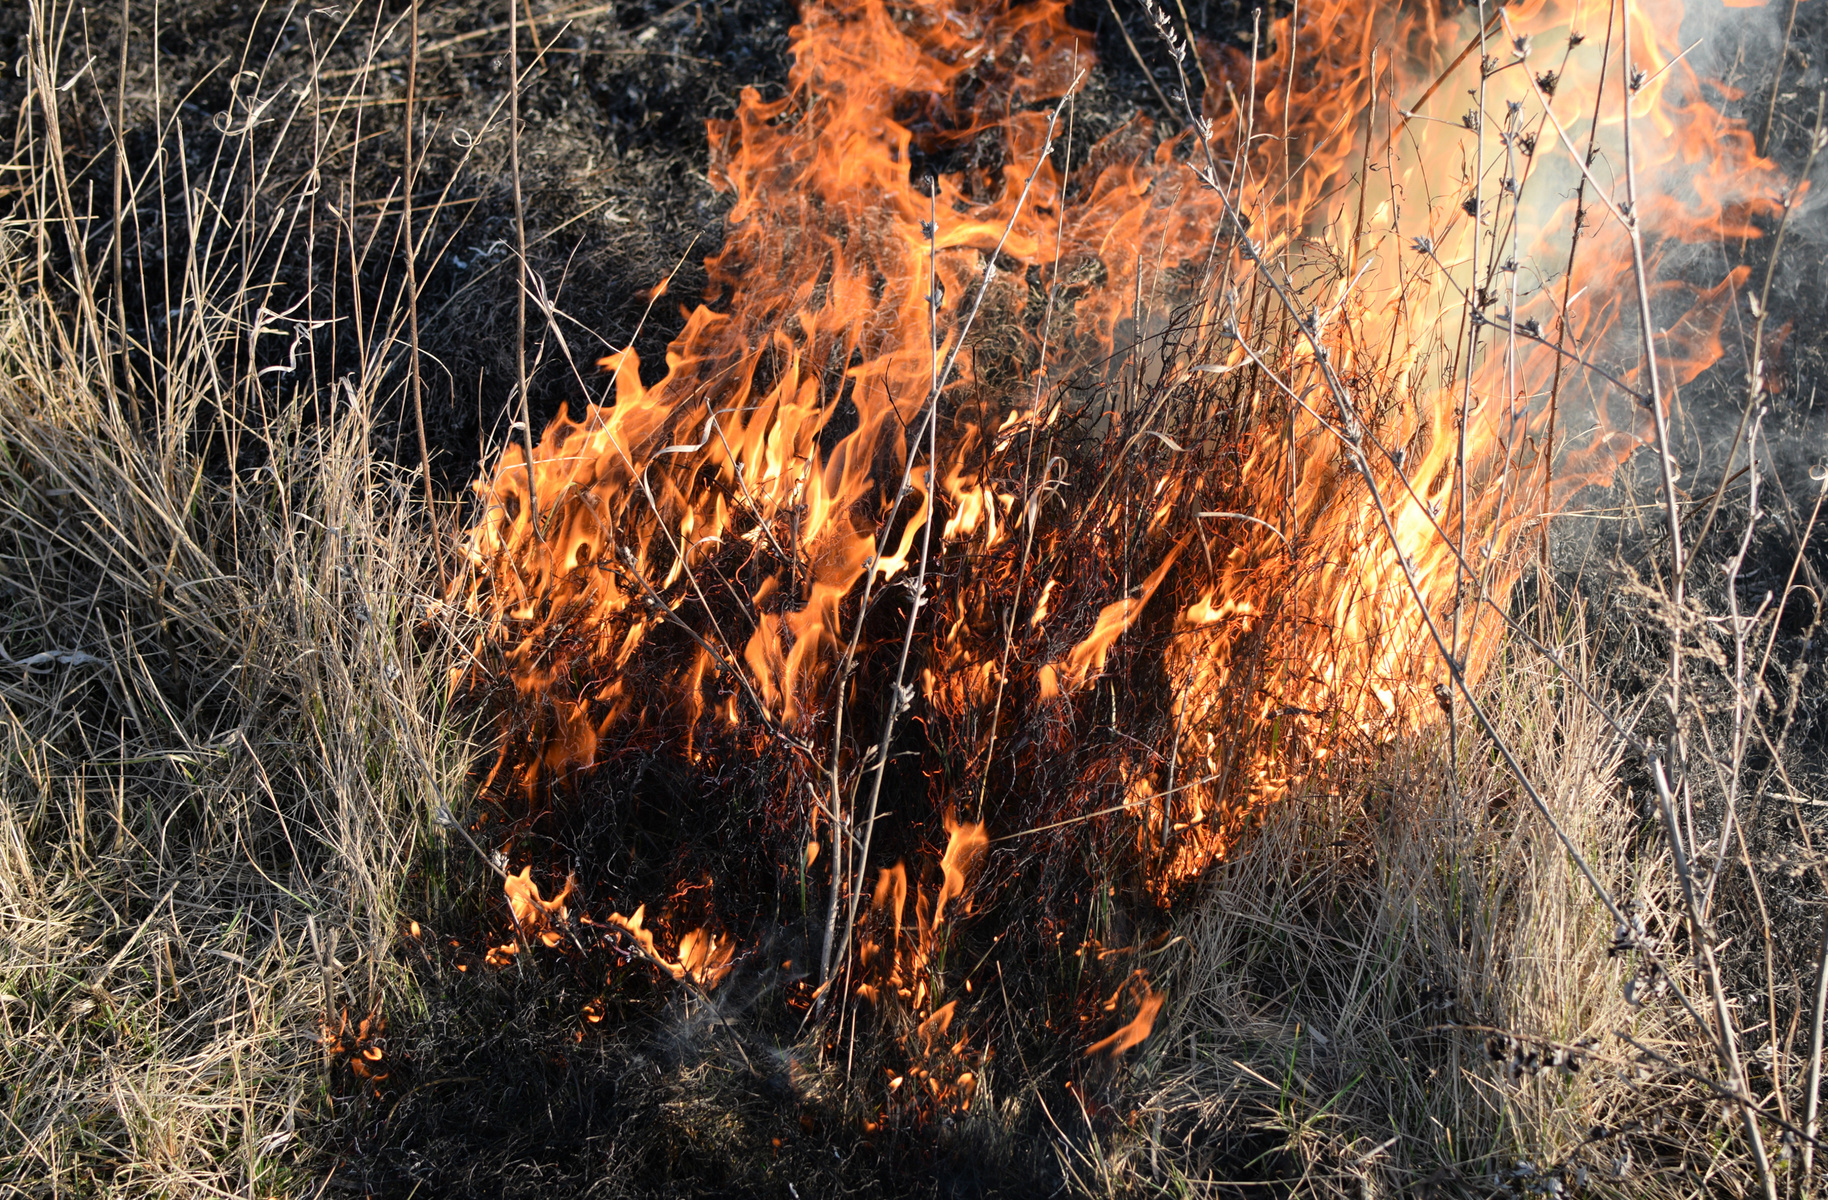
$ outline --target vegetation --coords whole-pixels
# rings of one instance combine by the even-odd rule
[[[1698,440],[1692,492],[1662,493],[1660,471],[1629,472],[1514,601],[1497,666],[1452,702],[1458,718],[1316,771],[1175,909],[1147,953],[1167,1006],[1139,1048],[1086,1066],[1077,1043],[1013,1037],[979,1080],[981,1104],[921,1127],[879,1134],[852,1079],[888,1058],[840,1062],[778,999],[788,982],[754,966],[714,995],[654,976],[591,1013],[594,984],[527,955],[493,969],[476,953],[507,926],[499,861],[469,831],[494,728],[450,686],[480,631],[445,594],[463,512],[456,491],[509,434],[456,420],[469,366],[486,376],[473,401],[535,427],[588,356],[564,288],[533,296],[530,408],[511,408],[512,353],[476,330],[506,327],[519,290],[505,272],[460,278],[449,258],[485,264],[517,236],[551,264],[617,201],[558,200],[563,169],[533,165],[517,229],[504,183],[509,138],[486,135],[513,90],[474,81],[503,43],[499,4],[432,14],[416,42],[403,4],[246,15],[196,8],[156,30],[175,50],[122,36],[117,13],[37,2],[16,17],[15,150],[0,193],[0,720],[0,1189],[35,1195],[655,1193],[1261,1195],[1819,1195],[1828,1160],[1813,1144],[1824,1038],[1822,477],[1766,399],[1763,325],[1718,405],[1735,419],[1678,427]],[[626,23],[606,6],[578,4],[536,17],[581,32],[588,53],[639,55],[677,9]],[[549,113],[566,82],[536,62],[525,88],[556,148],[581,135]],[[451,105],[407,180],[401,130],[415,103]],[[409,99],[407,43],[439,61],[441,100]],[[617,270],[671,269],[684,249],[656,236]],[[1762,316],[1785,297],[1775,252],[1753,262]],[[598,338],[633,342],[639,307],[600,316]],[[246,38],[231,57],[197,28],[215,19]],[[1074,1017],[1066,1002],[1022,1012],[1034,1024]],[[1813,155],[1818,118],[1787,137]]]

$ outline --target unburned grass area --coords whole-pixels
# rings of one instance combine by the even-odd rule
[[[1733,358],[1684,393],[1682,526],[1707,525],[1687,601],[1675,605],[1656,478],[1640,461],[1562,524],[1507,612],[1517,628],[1484,678],[1421,729],[1309,769],[1200,879],[1157,890],[1128,824],[1078,840],[992,842],[962,914],[922,955],[968,1016],[938,1034],[892,1002],[810,1014],[826,911],[803,831],[769,821],[783,774],[731,734],[715,770],[636,732],[532,820],[487,782],[502,744],[508,682],[453,688],[489,647],[483,622],[448,592],[473,481],[516,431],[610,394],[596,357],[633,344],[650,383],[705,284],[730,200],[707,179],[704,120],[785,88],[789,8],[750,3],[538,6],[522,36],[522,221],[508,183],[506,4],[425,4],[421,19],[413,187],[404,173],[406,6],[146,5],[110,8],[27,4],[0,16],[0,108],[17,132],[0,197],[0,945],[0,1186],[15,1195],[1330,1195],[1594,1195],[1811,1194],[1798,1136],[1819,1065],[1824,801],[1818,435],[1816,293],[1783,272],[1773,294],[1800,314],[1761,435],[1763,507],[1725,442],[1745,405]],[[1171,120],[1146,17],[1083,10],[1102,59],[1069,142],[1080,155],[1142,111]],[[1161,674],[1119,659],[1091,701],[1090,740],[1176,737]],[[1688,729],[1677,863],[1639,738],[1675,723]],[[576,874],[571,922],[541,944],[504,898],[503,880],[527,866],[548,901]],[[942,886],[945,834],[910,821],[874,847],[931,896]],[[738,951],[713,987],[667,974],[684,929],[718,922]],[[942,746],[889,771],[885,809],[908,806],[965,756]],[[530,278],[527,409],[516,398],[516,238],[525,233]],[[1010,379],[1027,369],[1013,291],[986,336]],[[1813,117],[1786,101],[1773,120],[1776,154],[1800,170]],[[670,938],[656,955],[606,923],[642,904]],[[1161,996],[1149,1037],[1122,1054],[1086,1054]],[[1745,1142],[1738,1087],[1770,1113],[1764,1166]],[[1197,5],[1196,31],[1235,42],[1249,12]],[[1664,705],[1671,637],[1688,651],[1675,717]],[[421,244],[416,301],[403,271],[404,203]],[[1080,759],[1030,751],[1034,774],[1068,778]],[[1736,67],[1751,108],[1773,82]],[[958,170],[999,165],[973,143]]]

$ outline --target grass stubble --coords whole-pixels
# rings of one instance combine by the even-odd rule
[[[452,813],[487,746],[446,685],[473,634],[439,596],[452,510],[428,507],[425,462],[402,466],[377,448],[377,429],[397,426],[420,307],[384,198],[362,216],[356,162],[390,144],[372,136],[403,88],[327,64],[398,52],[402,12],[360,4],[300,18],[313,35],[309,78],[268,78],[269,48],[251,42],[230,72],[232,105],[203,146],[156,75],[112,80],[74,6],[34,9],[0,247],[0,683],[6,750],[0,793],[0,1187],[18,1195],[321,1195],[352,1156],[355,1124],[376,1121],[350,1052],[387,1043],[371,1014],[410,1027],[445,968],[414,949],[413,920],[456,907]],[[1785,765],[1811,663],[1782,659],[1813,565],[1819,485],[1780,592],[1744,613],[1736,587],[1672,589],[1681,560],[1645,559],[1635,638],[1678,647],[1662,687],[1613,695],[1603,655],[1621,636],[1547,581],[1530,593],[1500,668],[1465,694],[1490,716],[1489,730],[1462,720],[1311,777],[1205,885],[1160,961],[1172,1009],[1111,1085],[1109,1120],[999,1064],[998,1095],[973,1124],[1046,1120],[1059,1182],[1087,1194],[1812,1194],[1804,1166],[1822,1055],[1820,896],[1774,927],[1760,880],[1822,881],[1819,823]],[[1633,511],[1707,526],[1736,572],[1760,522],[1759,473],[1722,470],[1713,503],[1653,494]],[[382,277],[380,287],[284,294],[280,264],[303,259],[317,276]],[[64,141],[86,89],[113,141],[87,159]],[[1638,728],[1654,729],[1681,772],[1658,788]],[[433,194],[413,254],[432,261],[442,195]],[[563,19],[514,7],[509,37],[538,30]],[[1621,926],[1573,862],[1573,846],[1627,918]],[[1754,405],[1727,458],[1760,446]],[[317,329],[353,329],[326,362]],[[1746,1135],[1745,1099],[1768,1145],[1762,1159]],[[681,1106],[717,1120],[686,1078]],[[1775,842],[1751,811],[1790,823]]]

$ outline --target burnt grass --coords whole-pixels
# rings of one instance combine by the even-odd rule
[[[816,953],[817,922],[790,908],[745,914],[766,940],[718,993],[728,1024],[599,945],[562,958],[524,955],[506,970],[483,969],[479,951],[509,933],[494,874],[459,842],[424,866],[424,935],[396,953],[417,979],[423,1009],[389,1014],[389,1079],[371,1088],[342,1073],[327,1075],[326,1192],[382,1196],[621,1195],[1033,1195],[1065,1191],[1053,1130],[1030,1105],[1014,1130],[977,1118],[865,1133],[838,1089],[807,1079],[797,1010],[784,1002]],[[709,183],[704,121],[733,114],[742,88],[784,92],[794,5],[784,0],[622,1],[534,27],[544,51],[522,94],[524,195],[531,270],[546,284],[559,316],[529,313],[530,405],[536,430],[560,410],[605,397],[597,356],[633,344],[650,383],[706,283],[703,259],[719,250],[729,198]],[[424,55],[418,96],[433,128],[417,195],[439,252],[422,270],[426,429],[437,488],[456,508],[515,420],[514,213],[503,138],[495,137],[459,172],[465,140],[486,126],[507,88],[506,34],[489,34]],[[658,755],[605,769],[521,848],[536,861],[568,862],[627,911],[687,863],[722,873],[705,902],[787,891],[770,862],[732,852],[756,838],[737,798],[767,779],[699,779]],[[1788,577],[1814,492],[1807,473],[1828,445],[1828,224],[1805,209],[1775,274],[1773,327],[1783,329],[1763,431],[1775,464],[1763,522],[1738,580],[1746,611]],[[156,121],[181,124],[197,166],[213,146],[212,114],[234,108],[233,73],[249,46],[279,64],[308,63],[301,9],[223,0],[168,0],[158,7],[130,0],[129,90],[149,94],[152,70],[180,105],[129,104],[127,145],[151,151]],[[1553,585],[1583,594],[1596,618],[1594,655],[1627,701],[1654,687],[1665,642],[1647,584],[1664,554],[1650,454],[1639,455],[1611,489],[1575,505],[1603,515],[1558,523]],[[1803,160],[1828,57],[1828,13],[1802,4],[1791,44],[1778,54],[1776,35],[1717,33],[1709,49],[1757,127],[1777,69],[1783,72],[1769,152],[1794,170]],[[1806,978],[1818,896],[1812,876],[1783,866],[1802,843],[1787,806],[1757,797],[1748,815],[1748,841],[1789,979]],[[1828,796],[1828,690],[1819,682],[1827,645],[1816,600],[1804,595],[1783,617],[1775,660],[1809,665],[1781,757],[1790,787]],[[1105,4],[1082,2],[1070,15],[1096,34],[1100,63],[1077,107],[1073,161],[1114,130],[1165,115]],[[1018,990],[1028,1024],[1008,1016],[1009,1051],[1034,1079],[1068,1079],[1111,1103],[1074,1128],[1107,1134],[1126,1120],[1121,1077],[1089,1078],[1034,1029],[1073,1019],[1074,992],[1047,1011],[1062,977],[1039,960]],[[1743,356],[1736,351],[1683,392],[1677,431],[1688,495],[1706,502],[1743,403]],[[377,252],[352,268],[326,239],[263,267],[326,310],[387,303],[400,278],[396,253]],[[367,148],[336,160],[338,196],[356,206],[391,194],[400,180],[397,108],[376,107]],[[119,10],[100,5],[88,17],[100,89],[74,88],[73,154],[107,146]],[[1734,968],[1758,979],[1763,945],[1744,873],[1726,875],[1721,936],[1735,936]],[[1743,529],[1743,479],[1697,558],[1694,587],[1719,611],[1723,564]],[[502,0],[425,3],[421,42],[430,45],[506,21]],[[303,396],[320,392],[359,350],[346,323],[312,335],[295,385]],[[1232,40],[1251,27],[1247,4],[1201,0],[1186,11],[1200,36]],[[1691,251],[1698,279],[1742,261],[1761,279],[1767,242]],[[135,338],[159,344],[159,289],[132,285],[126,307]],[[374,430],[379,452],[415,464],[418,449],[403,405]],[[1276,1149],[1239,1130],[1236,1177],[1278,1178]],[[1167,91],[1171,72],[1148,22],[1125,5],[1131,35]],[[162,213],[141,213],[132,255],[157,278]],[[23,51],[24,5],[0,11],[0,63]],[[384,29],[405,11],[395,0],[361,6],[359,19]],[[0,114],[18,120],[22,82],[0,70]],[[1818,536],[1802,568],[1820,595],[1828,561]],[[1698,685],[1724,721],[1722,683],[1702,666]],[[233,366],[258,369],[282,362],[283,343]],[[353,69],[369,39],[354,36],[336,66]],[[578,1014],[594,998],[605,1003],[605,1020],[586,1028]],[[399,67],[376,83],[376,96],[399,97]],[[1751,760],[1756,773],[1778,762],[1761,746]],[[387,248],[398,231],[381,221],[375,242]],[[277,164],[301,177],[310,162]],[[1040,933],[1025,946],[1045,958]]]
[[[1732,585],[1726,572],[1747,530],[1747,492],[1743,450],[1729,468],[1723,461],[1745,410],[1747,357],[1753,319],[1743,298],[1723,330],[1726,358],[1680,391],[1672,429],[1686,537],[1693,538],[1711,497],[1724,486],[1725,501],[1704,543],[1686,546],[1691,609],[1725,615],[1733,585],[1740,613],[1752,613],[1794,578],[1809,585],[1793,592],[1777,626],[1767,673],[1769,740],[1750,739],[1738,811],[1746,847],[1741,869],[1723,869],[1716,911],[1725,971],[1762,1012],[1768,991],[1779,1022],[1807,1021],[1822,928],[1820,876],[1804,867],[1828,831],[1828,686],[1822,673],[1828,665],[1828,546],[1820,525],[1804,540],[1822,486],[1810,476],[1828,460],[1828,220],[1805,205],[1792,218],[1771,284],[1758,519]],[[1622,705],[1642,704],[1639,731],[1660,738],[1670,727],[1665,695],[1669,624],[1655,584],[1669,572],[1669,538],[1654,450],[1634,456],[1608,491],[1594,490],[1571,506],[1599,514],[1556,521],[1556,583],[1585,600],[1594,625],[1594,655]],[[1782,12],[1763,23],[1713,31],[1714,58],[1703,72],[1745,96],[1731,105],[1761,135],[1771,114],[1762,150],[1795,176],[1806,160],[1820,96],[1828,83],[1828,19],[1794,5],[1795,27],[1786,45]],[[1718,840],[1724,809],[1721,781],[1708,763],[1731,741],[1731,643],[1715,641],[1726,657],[1711,663],[1691,654],[1684,679],[1692,697],[1686,777],[1701,843]],[[1687,248],[1676,258],[1692,279],[1717,279],[1734,265],[1750,267],[1749,293],[1761,285],[1770,262],[1771,240]],[[1628,758],[1618,784],[1638,806],[1644,846],[1663,844],[1654,786],[1641,758]],[[1754,1066],[1755,1085],[1768,1090],[1774,1082]]]

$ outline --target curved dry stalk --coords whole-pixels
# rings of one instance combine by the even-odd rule
[[[1806,1193],[1813,1170],[1813,1159],[1818,1122],[1824,1046],[1824,1025],[1828,1010],[1828,917],[1824,917],[1822,937],[1817,956],[1815,984],[1811,1020],[1807,1075],[1804,1094],[1803,1128],[1805,1139],[1801,1160],[1803,1180],[1799,1192]]]

